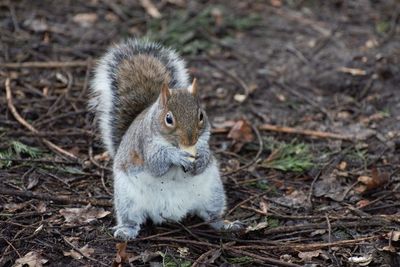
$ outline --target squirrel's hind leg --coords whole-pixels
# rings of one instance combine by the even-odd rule
[[[135,239],[138,235],[140,230],[140,226],[143,220],[140,216],[133,216],[132,211],[131,212],[132,207],[127,203],[123,204],[120,202],[116,201],[115,206],[117,221],[117,226],[113,227],[114,233],[114,237],[119,239],[126,240],[131,240]]]
[[[129,186],[129,183],[124,175],[119,174],[115,175],[114,200],[114,206],[117,223],[117,225],[113,228],[114,232],[114,237],[119,239],[126,240],[130,240],[134,239],[138,236],[140,229],[141,224],[145,221],[145,216],[138,205],[130,195],[135,193],[128,191],[132,191],[132,187]]]

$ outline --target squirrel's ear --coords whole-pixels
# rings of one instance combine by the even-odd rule
[[[170,91],[168,87],[168,84],[166,83],[164,83],[161,90],[161,100],[163,105],[166,106],[168,100],[170,96]]]
[[[188,87],[188,91],[193,95],[197,95],[197,82],[196,78],[194,78],[191,86]]]

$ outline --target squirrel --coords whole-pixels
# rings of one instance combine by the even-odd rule
[[[95,112],[99,125],[102,140],[113,161],[114,191],[114,205],[117,224],[114,228],[114,237],[124,240],[131,240],[136,238],[143,223],[149,218],[157,224],[167,221],[179,221],[189,214],[195,214],[207,222],[216,230],[237,231],[243,226],[239,221],[231,222],[224,221],[222,217],[226,208],[226,196],[219,172],[218,163],[209,148],[210,124],[205,111],[200,105],[196,78],[190,84],[186,63],[174,50],[149,41],[138,39],[128,39],[122,43],[112,46],[98,62],[91,83],[91,96],[89,105]]]

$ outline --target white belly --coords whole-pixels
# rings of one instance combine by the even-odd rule
[[[191,177],[179,168],[175,167],[162,177],[154,177],[145,171],[129,177],[125,174],[120,173],[115,176],[115,193],[124,192],[132,207],[127,207],[132,216],[149,217],[156,223],[160,223],[166,220],[178,221],[189,213],[203,209],[207,202],[211,201],[212,189],[217,188],[220,181],[218,170],[214,163],[200,175]]]

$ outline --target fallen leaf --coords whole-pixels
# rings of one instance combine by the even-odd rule
[[[47,208],[46,203],[42,201],[41,201],[36,205],[35,209],[38,211],[36,212],[46,212]]]
[[[76,250],[72,249],[71,250],[67,252],[63,252],[64,256],[69,256],[75,259],[82,259],[84,256],[89,257],[94,253],[94,249],[88,247],[88,244],[87,244],[81,248],[77,249],[82,253],[77,252]]]
[[[178,254],[179,252],[180,257],[184,258],[188,258],[187,257],[189,254],[189,248],[187,247],[179,247],[177,250]]]
[[[266,215],[268,211],[268,207],[269,207],[268,203],[263,200],[261,200],[259,204],[260,210]]]
[[[102,208],[97,208],[89,206],[87,206],[83,208],[68,208],[62,209],[59,211],[62,216],[64,216],[65,220],[66,223],[71,225],[88,223],[97,219],[103,218],[110,214],[111,213],[110,211],[106,211]]]
[[[142,252],[141,251],[140,255],[142,262],[145,263],[149,262],[155,258],[161,256],[160,252],[154,252],[147,250],[146,250]]]
[[[252,132],[252,128],[249,122],[243,119],[242,119],[238,121],[237,121],[229,132],[228,137],[238,141],[241,141],[250,142],[254,140],[254,136]]]
[[[274,7],[281,7],[282,5],[282,0],[270,0],[270,4]]]
[[[229,138],[233,139],[236,143],[235,150],[237,153],[245,143],[251,142],[255,139],[250,123],[246,120],[242,119],[237,121],[236,122],[228,134],[228,138]]]
[[[347,162],[343,161],[341,163],[340,161],[339,167],[338,165],[339,170],[344,171],[347,167]]]
[[[73,21],[83,27],[89,27],[91,26],[97,21],[98,17],[96,13],[77,13],[72,19]]]
[[[298,257],[303,260],[303,261],[308,262],[312,260],[312,258],[317,257],[322,253],[322,250],[314,250],[316,251],[300,252],[299,251]]]
[[[161,14],[154,4],[150,1],[152,0],[140,0],[140,3],[142,6],[151,17],[156,18],[160,18],[161,16]]]
[[[373,258],[372,255],[367,255],[363,256],[357,256],[349,257],[348,260],[350,263],[354,263],[359,265],[360,266],[366,266],[370,264]]]
[[[112,267],[122,267],[124,263],[128,263],[129,261],[130,254],[129,254],[126,252],[127,242],[121,242],[123,243],[118,243],[116,244],[117,252],[116,256],[112,265]]]
[[[294,191],[287,195],[282,197],[274,198],[274,201],[284,206],[292,208],[306,208],[306,209],[310,207],[310,203],[309,202],[306,194],[302,191],[298,190],[294,190]]]
[[[14,212],[22,209],[28,205],[30,203],[28,202],[23,202],[21,203],[8,203],[3,205],[4,209],[5,209],[10,212]]]
[[[310,236],[313,237],[317,235],[321,235],[326,233],[326,229],[319,229],[317,230],[316,230],[310,233]]]
[[[254,226],[249,226],[246,228],[245,233],[256,231],[263,229],[267,227],[268,227],[268,222],[264,221],[259,223]]]
[[[316,182],[314,186],[313,195],[317,197],[325,197],[330,198],[338,202],[343,201],[345,194],[348,189],[348,188],[342,185],[337,177],[337,170],[335,169],[330,173],[329,173],[321,175],[320,179]]]
[[[387,239],[391,239],[391,240],[396,242],[400,240],[400,231],[392,231],[390,232],[386,234],[385,233],[385,238]]]
[[[359,208],[361,208],[369,204],[370,202],[369,200],[363,199],[361,200],[356,203],[356,207]]]
[[[32,251],[28,253],[23,257],[16,260],[14,265],[11,267],[26,267],[26,265],[30,267],[42,267],[43,265],[44,264],[48,262],[48,260],[43,258],[40,254],[41,253],[34,251]]]
[[[381,187],[389,181],[389,174],[387,173],[382,173],[380,174],[377,169],[378,168],[373,168],[371,171],[371,176],[362,176],[358,177],[358,181],[364,185],[365,186],[365,190],[371,190],[376,189]],[[359,192],[358,189],[357,192]]]
[[[38,184],[39,180],[39,175],[35,173],[31,173],[33,174],[29,175],[28,180],[28,184],[26,188],[29,190],[33,188]]]

